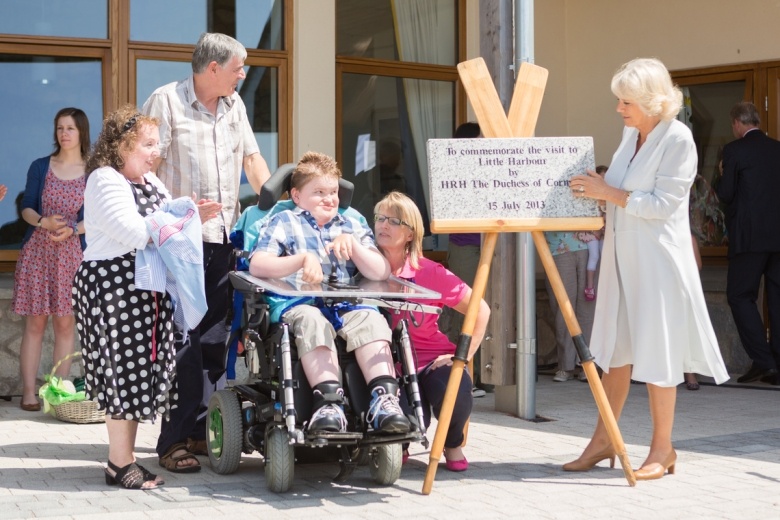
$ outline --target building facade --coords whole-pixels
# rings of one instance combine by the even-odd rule
[[[412,194],[427,217],[426,139],[450,137],[457,124],[473,118],[457,76],[456,63],[490,52],[493,75],[505,74],[514,61],[511,52],[489,48],[496,32],[512,33],[512,0],[190,0],[7,0],[0,5],[0,93],[6,101],[6,124],[0,127],[0,183],[9,185],[9,194],[1,207],[0,265],[12,272],[20,241],[12,225],[19,217],[12,201],[23,189],[29,162],[52,151],[52,117],[62,106],[80,106],[90,118],[93,141],[99,131],[103,115],[126,102],[140,105],[156,87],[188,76],[193,44],[204,30],[234,35],[247,49],[247,78],[239,87],[262,152],[271,168],[296,159],[307,150],[317,150],[336,156],[347,179],[356,183],[355,207],[370,215],[374,202],[392,188]],[[780,41],[776,28],[780,19],[780,4],[758,0],[704,0],[637,2],[618,0],[540,0],[534,4],[535,63],[551,71],[537,129],[537,136],[594,136],[597,163],[608,164],[622,129],[608,85],[613,72],[621,63],[638,56],[656,56],[666,63],[686,93],[687,111],[682,116],[692,127],[699,146],[699,178],[693,191],[692,221],[708,264],[726,263],[721,211],[710,187],[721,147],[731,139],[727,109],[741,99],[752,100],[764,110],[764,130],[776,138],[780,132]],[[502,352],[514,338],[513,312],[494,313],[492,340]],[[425,239],[432,256],[440,260],[446,247],[446,236]],[[10,298],[11,275],[4,276],[0,301]],[[3,351],[14,341],[5,336]],[[253,202],[247,184],[245,202]]]

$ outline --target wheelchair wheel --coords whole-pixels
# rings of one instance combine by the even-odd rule
[[[216,473],[223,474],[231,474],[237,470],[240,462],[243,444],[243,429],[241,408],[238,396],[232,390],[219,390],[212,395],[209,402],[206,427],[207,433],[209,462]]]
[[[365,447],[361,448],[356,447],[351,450],[350,455],[353,461],[359,466],[365,466],[369,464],[369,455],[370,449]]]
[[[273,492],[280,493],[288,491],[292,485],[294,474],[294,447],[289,444],[289,438],[286,431],[280,428],[273,428],[267,435],[265,449],[265,476],[268,489]]]
[[[375,482],[381,485],[392,485],[400,476],[402,464],[402,444],[390,444],[376,447],[375,449],[371,450],[368,463],[371,475]]]

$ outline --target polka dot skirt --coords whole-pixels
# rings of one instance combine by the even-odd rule
[[[136,289],[134,285],[135,250],[119,257],[96,261],[82,261],[73,284],[73,303],[77,328],[81,337],[83,362],[85,366],[85,389],[88,399],[97,401],[100,408],[115,419],[153,421],[158,413],[166,417],[177,398],[175,390],[175,358],[171,301],[167,294]],[[156,189],[150,184],[145,186],[133,185],[135,190],[145,192],[136,194],[140,214],[146,214],[153,202],[159,205],[159,198],[147,192]]]

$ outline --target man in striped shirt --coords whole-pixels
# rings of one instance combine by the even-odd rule
[[[243,45],[231,37],[217,33],[203,33],[196,45],[192,59],[193,74],[187,78],[158,88],[143,105],[142,111],[160,120],[160,158],[156,170],[159,177],[174,197],[194,196],[196,200],[208,202],[203,206],[215,216],[203,222],[203,238],[205,285],[208,310],[198,328],[191,331],[186,344],[177,345],[178,407],[172,410],[170,421],[164,421],[157,447],[161,465],[174,472],[191,472],[201,469],[195,454],[206,454],[205,412],[209,397],[225,373],[227,331],[224,320],[229,306],[227,276],[232,248],[226,236],[240,214],[238,195],[242,168],[256,193],[270,175],[249,123],[245,106],[236,90],[238,83],[245,78],[244,64],[247,54]]]

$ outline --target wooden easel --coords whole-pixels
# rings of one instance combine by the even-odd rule
[[[626,451],[625,446],[594,363],[546,241],[543,231],[599,230],[603,225],[602,217],[579,217],[574,218],[500,219],[436,220],[431,221],[431,230],[438,233],[467,232],[481,232],[485,234],[471,297],[453,360],[453,365],[441,409],[422,490],[425,495],[430,494],[438,466],[463,372],[480,302],[484,296],[498,234],[502,232],[530,232],[576,348],[601,417],[630,486],[637,484]],[[483,135],[488,138],[531,137],[534,132],[548,75],[546,69],[524,62],[519,71],[508,115],[504,111],[483,58],[478,58],[458,64],[460,77],[476,115]]]

